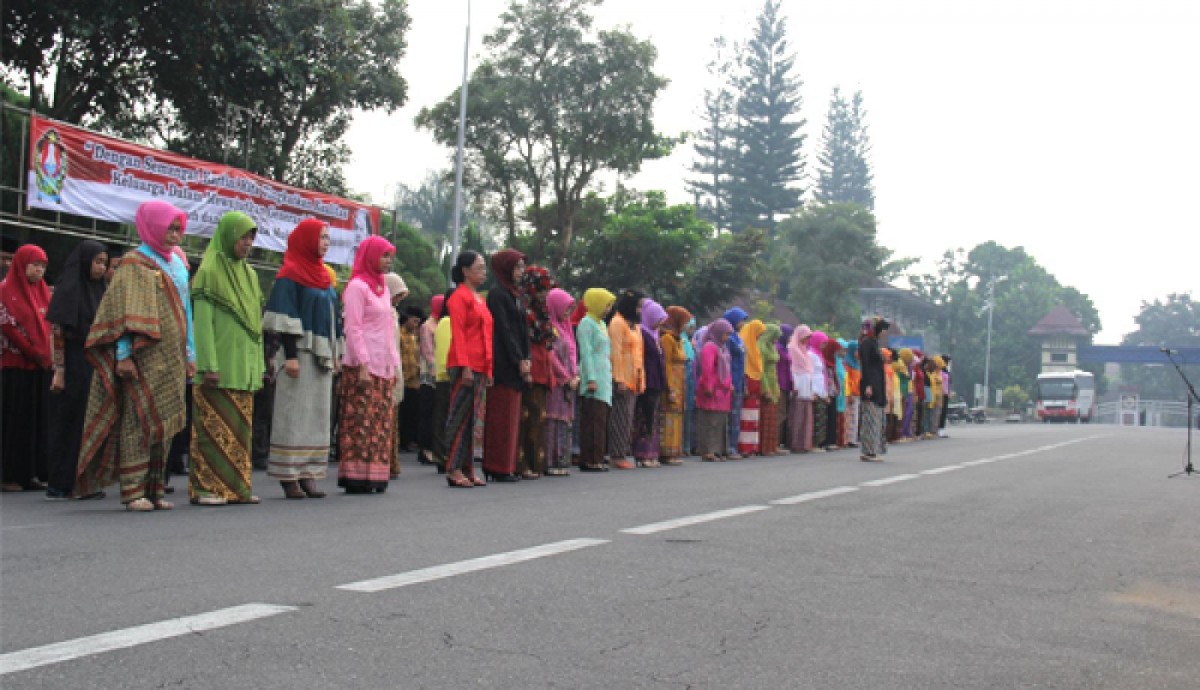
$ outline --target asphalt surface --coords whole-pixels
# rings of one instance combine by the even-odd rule
[[[345,496],[326,480],[327,499],[290,501],[261,472],[255,475],[259,506],[195,507],[150,514],[126,514],[113,496],[101,502],[44,503],[39,493],[0,496],[0,686],[7,688],[657,688],[1200,688],[1200,478],[1166,479],[1183,465],[1184,432],[1103,427],[992,424],[951,428],[952,439],[893,446],[884,464],[861,463],[854,451],[615,472],[466,490],[449,488],[432,469],[409,463],[385,495]],[[205,625],[185,616],[237,616],[248,603],[278,606],[256,619]],[[180,625],[195,631],[158,640],[160,628]],[[375,579],[425,570],[405,585]],[[338,588],[363,582],[385,588],[368,592]],[[709,520],[672,528],[670,520]]]

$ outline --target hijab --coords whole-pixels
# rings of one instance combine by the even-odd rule
[[[827,335],[822,331],[816,331],[811,334],[808,346],[809,350],[820,356],[823,356],[823,348],[825,344],[829,339]]]
[[[557,284],[546,268],[536,265],[528,265],[522,275],[520,282],[521,301],[525,309],[525,317],[531,344],[541,344],[547,349],[552,348],[555,338],[555,330],[546,301],[549,291],[556,288]]]
[[[700,328],[692,335],[692,344],[694,349],[698,352],[702,349],[706,339],[709,327],[707,325]]]
[[[782,390],[787,391],[793,390],[794,384],[791,373],[792,360],[789,348],[792,334],[795,330],[793,326],[783,323],[780,327],[780,334],[775,343],[778,359],[776,366],[778,381]]]
[[[638,323],[637,311],[645,295],[639,291],[632,289],[628,289],[623,291],[616,305],[616,312],[619,313],[626,322],[630,329],[636,328]]]
[[[515,296],[520,293],[513,281],[513,275],[516,265],[521,261],[526,259],[526,255],[514,249],[504,249],[493,254],[490,261],[492,270],[498,283]]]
[[[445,300],[445,296],[440,294],[432,296],[430,306],[431,306],[430,313],[433,321],[439,321],[441,317]]]
[[[859,341],[855,340],[850,342],[846,345],[845,366],[849,369],[861,371],[861,363],[858,359]]]
[[[667,318],[667,312],[655,301],[647,299],[643,305],[641,321],[641,328],[657,343],[659,340],[658,328]]]
[[[570,322],[573,327],[577,327],[582,320],[587,315],[588,311],[587,306],[583,300],[581,300],[576,303],[574,310],[570,316]]]
[[[761,381],[763,374],[763,362],[757,338],[765,331],[765,326],[761,320],[755,319],[744,324],[740,330],[739,336],[744,344],[746,352],[745,359],[745,374],[747,378],[756,381]]]
[[[617,299],[614,294],[603,288],[590,288],[583,294],[583,302],[586,309],[587,315],[596,320],[602,322],[606,313]]]
[[[808,353],[806,346],[802,343],[803,339],[813,336],[810,328],[803,324],[795,328],[788,346],[790,356],[793,367],[800,373],[805,374],[812,374],[814,370],[811,358]]]
[[[234,245],[248,233],[256,229],[255,221],[245,213],[233,211],[223,214],[206,249],[199,267],[193,280],[191,289],[193,298],[202,298],[229,312],[250,336],[257,342],[262,336],[262,314],[263,297],[256,273],[244,260],[236,257]]]
[[[898,353],[899,360],[900,360],[906,365],[911,366],[914,359],[914,354],[912,349],[908,348],[901,348]]]
[[[723,381],[731,381],[731,357],[726,345],[721,342],[721,337],[725,335],[732,335],[734,327],[724,318],[716,320],[706,327],[704,338],[701,344],[700,349],[710,342],[718,348],[717,366],[718,380]]]
[[[46,320],[58,325],[73,336],[79,338],[86,337],[107,286],[103,275],[95,281],[91,277],[92,263],[99,254],[108,253],[107,246],[93,240],[84,240],[71,251],[61,272],[48,308]]]
[[[323,290],[329,288],[334,280],[333,273],[323,262],[319,250],[321,232],[327,225],[323,222],[312,217],[300,222],[289,235],[282,265],[275,277],[289,279],[304,287]]]
[[[384,274],[380,269],[380,264],[382,257],[395,253],[395,248],[388,240],[379,236],[370,236],[363,240],[359,245],[356,253],[351,277],[351,281],[358,279],[365,283],[375,295],[383,295],[386,290]]]
[[[842,349],[842,345],[838,340],[826,337],[826,341],[822,344],[821,353],[827,366],[831,368],[836,367],[837,355]]]
[[[666,328],[682,340],[686,340],[684,333],[688,325],[694,321],[691,314],[686,308],[679,306],[671,306],[666,309],[667,315]]]
[[[47,255],[38,245],[27,244],[20,247],[15,253],[11,267],[0,287],[0,296],[10,316],[28,335],[36,351],[45,361],[37,364],[48,364],[50,357],[50,324],[45,318],[52,297],[44,279],[39,279],[35,284],[29,281],[26,274],[27,267],[33,263],[48,263]]]
[[[324,268],[329,277],[330,284],[329,286],[335,289],[338,287],[338,276],[334,268],[328,264],[323,264]]]
[[[780,399],[780,389],[777,365],[780,359],[780,355],[776,347],[776,343],[782,333],[780,326],[774,322],[766,325],[765,329],[758,338],[757,346],[763,363],[763,369],[762,384],[763,392],[769,401],[776,402]]]
[[[135,226],[140,240],[164,260],[169,262],[174,252],[173,248],[166,245],[166,237],[169,226],[177,219],[181,222],[181,231],[186,231],[187,221],[187,215],[176,207],[164,201],[153,200],[145,202],[139,206],[135,216]]]
[[[546,302],[551,321],[557,333],[557,336],[567,347],[571,364],[577,361],[577,345],[572,325],[570,321],[572,317],[572,311],[576,305],[574,298],[568,292],[556,287],[551,289],[546,298]]]
[[[748,315],[741,307],[732,307],[725,312],[723,317],[731,326],[735,330],[739,329],[739,326],[747,319]]]
[[[393,299],[399,295],[403,301],[409,294],[409,290],[403,278],[398,274],[394,272],[389,272],[383,276],[385,285],[388,291],[389,297]]]

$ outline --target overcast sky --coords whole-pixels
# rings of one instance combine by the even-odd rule
[[[785,0],[783,6],[802,91],[810,175],[832,87],[863,90],[872,140],[880,241],[899,255],[923,258],[919,271],[930,269],[945,250],[994,240],[1008,247],[1022,246],[1063,283],[1088,294],[1099,309],[1104,328],[1096,342],[1115,343],[1132,329],[1140,303],[1178,292],[1200,293],[1200,225],[1192,208],[1198,195],[1200,150],[1200,2],[1184,0],[820,0]],[[347,137],[354,156],[348,171],[350,187],[380,203],[390,200],[397,183],[417,184],[429,169],[449,167],[449,153],[411,123],[420,108],[443,100],[460,81],[467,0],[408,0],[412,22],[403,70],[409,85],[409,104],[395,113],[359,113]],[[656,124],[665,134],[696,130],[712,40],[718,33],[737,41],[747,37],[762,1],[607,0],[597,13],[597,26],[626,25],[659,48],[657,71],[672,82],[656,104]],[[640,189],[665,189],[673,202],[691,202],[682,185],[694,154],[686,145],[669,158],[648,164],[630,185]],[[495,28],[508,0],[473,0],[472,63],[478,62],[482,36]]]

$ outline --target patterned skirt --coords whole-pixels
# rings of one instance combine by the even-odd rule
[[[253,413],[253,392],[230,390],[204,385],[196,385],[193,390],[193,431],[190,449],[189,498],[194,501],[202,497],[222,498],[231,503],[250,501],[251,493],[251,448]]]
[[[390,478],[390,456],[393,448],[396,417],[392,399],[394,380],[372,376],[368,384],[359,384],[359,367],[343,367],[339,435],[339,461],[338,486],[350,490],[385,491]]]
[[[846,439],[848,444],[858,444],[860,435],[860,419],[861,399],[858,397],[848,397],[845,416],[846,418]]]
[[[609,414],[607,446],[610,459],[615,462],[630,457],[635,399],[635,394],[628,390],[621,392],[614,389],[612,393],[612,406]]]
[[[634,457],[638,460],[657,460],[660,452],[661,403],[659,390],[647,390],[637,398],[635,405],[635,419],[632,445]]]
[[[701,455],[722,456],[728,454],[728,440],[727,436],[729,412],[695,409],[695,417],[697,444],[696,452]]]
[[[746,383],[746,393],[743,399],[737,448],[740,455],[747,456],[759,454],[761,449],[759,433],[760,429],[761,389],[761,382],[747,378]]]
[[[868,456],[875,456],[886,452],[883,442],[883,428],[884,408],[866,400],[862,407],[861,446],[862,454]]]
[[[674,408],[667,406],[662,412],[662,433],[660,441],[660,456],[664,458],[676,458],[684,455],[691,449],[684,446],[686,424],[686,412],[681,408]]]
[[[813,416],[812,441],[814,447],[822,447],[826,445],[826,437],[828,422],[828,415],[830,414],[829,403],[823,400],[813,399]]]
[[[458,470],[470,477],[474,477],[472,460],[475,446],[481,444],[476,439],[476,429],[485,417],[487,390],[483,376],[463,367],[449,368],[449,400],[443,432],[442,446],[445,450],[445,468],[448,473]]]
[[[766,401],[766,399],[762,399],[759,412],[760,446],[762,455],[769,455],[778,451],[780,446],[780,429],[779,418],[780,404]]]
[[[271,428],[271,439],[268,474],[272,478],[285,481],[303,479],[323,479],[326,475],[329,460],[332,412],[333,372],[320,368],[311,352],[303,351],[298,354],[301,370],[299,378],[293,379],[285,374],[278,375]]]
[[[789,407],[789,420],[788,427],[790,438],[789,446],[793,452],[810,452],[813,448],[813,430],[814,426],[813,413],[814,404],[811,399],[797,399],[791,401]]]

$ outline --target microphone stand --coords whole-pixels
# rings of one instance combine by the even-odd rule
[[[1187,425],[1186,459],[1184,467],[1181,471],[1168,475],[1168,479],[1183,475],[1190,476],[1197,472],[1192,463],[1191,455],[1192,443],[1192,428],[1196,421],[1193,415],[1193,406],[1195,401],[1199,400],[1195,389],[1178,363],[1174,358],[1171,350],[1164,348],[1163,352],[1172,364],[1188,389],[1186,427]]]

